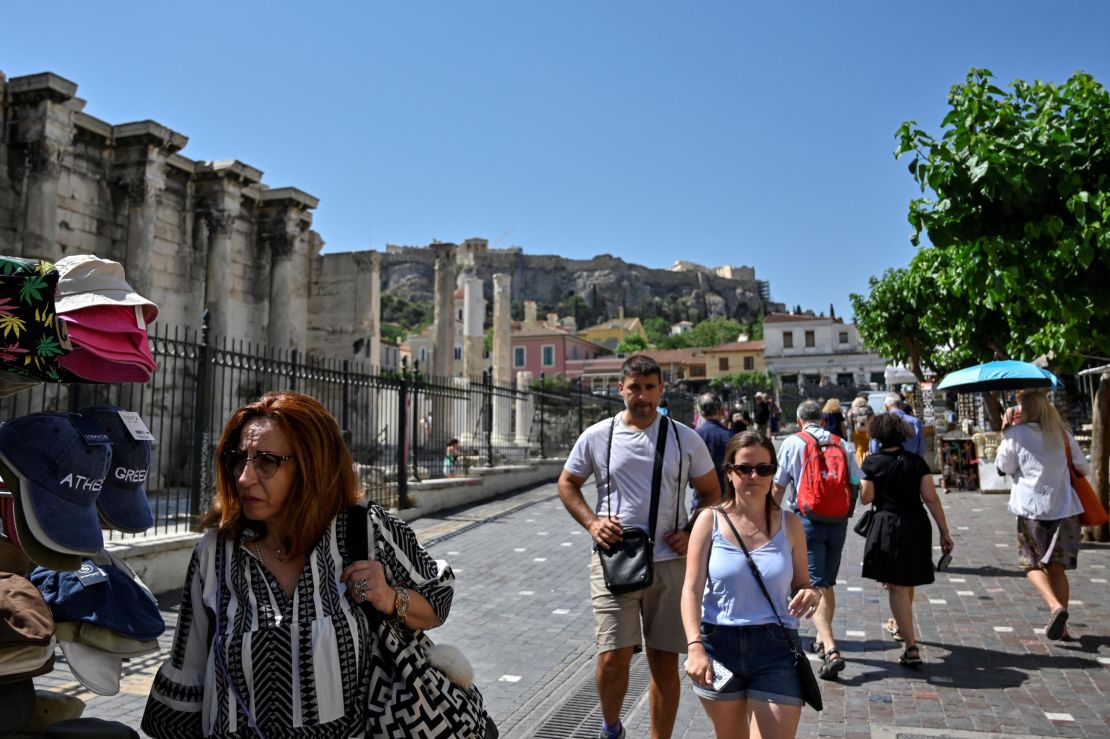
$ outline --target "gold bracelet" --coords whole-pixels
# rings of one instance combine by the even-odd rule
[[[408,615],[409,607],[409,595],[407,589],[399,587],[395,589],[395,599],[394,603],[395,609],[394,618],[403,625]]]

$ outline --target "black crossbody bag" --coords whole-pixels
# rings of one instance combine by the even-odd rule
[[[810,663],[798,644],[796,639],[792,639],[788,637],[796,671],[800,681],[803,699],[805,703],[817,711],[823,710],[823,701],[820,688]],[[719,511],[733,533],[746,558],[758,586],[774,612],[779,623],[785,632],[787,628],[783,623],[776,607],[764,583],[760,572],[737,529],[723,510],[715,507],[715,511]]]
[[[623,527],[621,541],[610,544],[608,550],[597,548],[606,586],[611,593],[618,594],[633,592],[650,586],[654,579],[654,551],[655,533],[669,420],[667,416],[661,416],[656,446],[651,486],[651,501],[649,511],[649,532],[633,527]],[[616,420],[615,415],[610,425],[607,454],[607,514],[610,518],[613,489],[610,465],[613,434]],[[682,461],[681,446],[675,429],[675,437],[679,452],[679,488],[682,481]],[[678,527],[678,517],[682,490],[677,490],[676,497],[675,529]]]

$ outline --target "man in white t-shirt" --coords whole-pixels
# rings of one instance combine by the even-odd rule
[[[646,645],[651,682],[650,686],[652,738],[670,738],[680,698],[678,655],[687,651],[680,613],[680,600],[691,521],[685,511],[684,499],[687,482],[695,488],[702,506],[715,505],[720,497],[718,477],[708,450],[696,432],[671,418],[667,421],[654,550],[654,582],[647,589],[615,595],[606,588],[598,554],[594,552],[589,566],[598,655],[595,675],[603,717],[600,739],[618,739],[626,735],[620,720],[620,710],[627,691],[631,658]],[[592,535],[596,548],[606,549],[621,538],[622,527],[634,527],[649,531],[651,489],[656,447],[663,416],[656,411],[663,391],[660,366],[646,355],[633,355],[623,363],[619,388],[627,410],[588,428],[578,439],[567,460],[558,483],[559,496],[569,513]],[[581,489],[592,473],[597,487],[597,504],[591,508]]]

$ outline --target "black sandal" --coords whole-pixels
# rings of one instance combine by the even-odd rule
[[[922,665],[923,661],[921,657],[919,648],[916,645],[905,647],[905,649],[899,658],[899,663],[904,666],[916,667]]]
[[[845,668],[846,663],[841,654],[839,649],[834,648],[825,652],[823,656],[823,663],[818,671],[818,675],[822,678],[828,680],[835,679],[837,674]]]

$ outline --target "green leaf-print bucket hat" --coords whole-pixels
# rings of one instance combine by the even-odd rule
[[[58,359],[72,348],[63,324],[56,316],[55,297],[59,274],[52,262],[37,259],[0,256],[0,369],[39,381],[58,382],[60,378]]]

